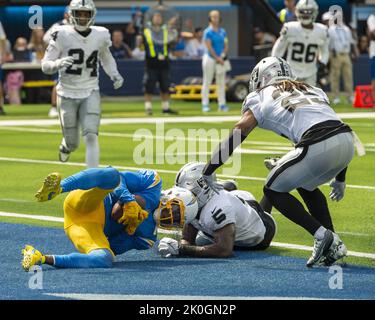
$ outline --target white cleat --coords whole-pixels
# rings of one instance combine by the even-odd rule
[[[337,234],[333,233],[334,238],[333,242],[325,259],[324,260],[324,265],[326,266],[330,266],[334,264],[337,261],[347,256],[347,249],[345,245],[342,241]]]
[[[51,118],[58,118],[59,114],[56,107],[51,107],[50,111],[49,109],[48,117]]]
[[[68,161],[70,156],[70,152],[64,145],[60,145],[59,150],[59,160],[62,162],[66,162]]]

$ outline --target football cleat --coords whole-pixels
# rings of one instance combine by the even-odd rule
[[[277,163],[280,158],[278,157],[274,157],[276,158],[266,158],[264,161],[264,165],[265,165],[267,169],[271,171],[277,164]]]
[[[227,112],[229,111],[229,107],[226,105],[220,105],[218,111]]]
[[[166,109],[161,112],[164,114],[175,114],[173,115],[178,114],[178,111],[171,109]]]
[[[202,112],[209,112],[211,110],[209,106],[207,105],[203,105],[202,108]]]
[[[321,239],[316,239],[315,237],[313,251],[312,255],[307,262],[306,266],[310,268],[314,266],[314,265],[318,265],[321,264],[326,257],[330,250],[332,245],[334,242],[334,234],[331,230],[326,230],[323,238]]]
[[[62,189],[60,185],[61,179],[61,175],[58,173],[50,173],[45,179],[42,186],[37,192],[34,197],[38,200],[36,201],[42,202],[47,201],[52,199],[62,192]]]
[[[347,256],[347,249],[345,245],[342,241],[337,234],[333,233],[333,235],[334,239],[332,244],[326,257],[323,262],[325,266],[330,266],[340,259],[341,259]]]
[[[30,245],[26,245],[24,249],[22,249],[23,258],[21,263],[23,268],[25,271],[29,271],[30,268],[35,265],[39,265],[45,262],[45,257],[37,250]]]
[[[56,107],[51,107],[49,111],[48,116],[50,118],[58,118],[59,116],[59,114]]]
[[[64,145],[60,145],[59,150],[59,160],[62,162],[67,162],[69,160],[70,152]]]

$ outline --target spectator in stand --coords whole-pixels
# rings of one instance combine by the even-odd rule
[[[359,37],[358,44],[358,48],[359,54],[363,54],[368,55],[369,53],[369,40],[367,36],[366,35],[362,35]]]
[[[269,56],[271,56],[273,45],[276,41],[276,37],[269,33],[265,32],[259,27],[254,27],[254,55],[255,57],[257,62]]]
[[[3,107],[3,73],[1,67],[5,53],[7,38],[1,22],[0,23],[0,116],[5,114]]]
[[[145,49],[142,35],[137,35],[136,38],[136,45],[135,49],[132,52],[132,58],[138,60],[144,60],[145,58]]]
[[[205,46],[203,39],[203,30],[200,26],[194,30],[194,35],[192,39],[188,40],[185,49],[185,56],[190,59],[202,59],[206,49]]]
[[[296,1],[294,0],[285,0],[284,2],[285,8],[281,10],[278,14],[278,16],[281,22],[284,23],[297,20],[296,17],[295,13],[296,7]]]
[[[133,22],[129,22],[131,23],[128,23],[125,29],[124,40],[125,43],[132,49],[136,48],[135,47],[135,40],[137,33],[136,29]]]
[[[137,34],[140,34],[143,24],[143,14],[140,8],[137,8],[135,12],[135,13],[132,14],[132,21]]]
[[[185,50],[186,46],[185,41],[182,36],[179,36],[177,40],[175,45],[171,48],[171,58],[174,59],[181,59],[185,58]]]
[[[33,53],[33,62],[39,62],[43,59],[45,51],[47,46],[43,40],[44,36],[44,32],[43,28],[36,28],[32,30],[32,31],[28,47]]]
[[[21,105],[21,99],[20,92],[24,79],[23,71],[17,70],[13,71],[7,73],[6,79],[6,83],[5,85],[8,97],[9,103],[15,105]],[[14,47],[12,54],[12,62],[32,62],[32,51],[28,48],[27,39],[20,37],[16,39]]]
[[[125,43],[124,44],[124,39],[123,34],[121,30],[114,30],[112,33],[112,45],[110,48],[110,50],[115,60],[120,60],[132,58],[132,52],[129,46]]]

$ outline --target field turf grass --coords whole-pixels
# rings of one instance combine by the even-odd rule
[[[46,203],[37,203],[33,198],[35,191],[39,188],[44,177],[51,172],[58,171],[65,177],[84,168],[85,150],[83,142],[77,151],[72,154],[69,162],[82,165],[63,165],[58,162],[58,147],[61,140],[60,126],[39,126],[37,122],[32,126],[23,126],[7,127],[1,126],[2,120],[47,119],[48,105],[26,105],[21,107],[13,106],[6,106],[7,115],[0,119],[0,211],[6,212],[63,217],[62,207],[64,195]],[[329,202],[335,227],[350,251],[375,253],[375,188],[354,188],[348,187],[344,199],[338,203]],[[155,132],[155,124],[141,124],[120,124],[102,125],[100,131],[101,164],[117,167],[137,167],[176,171],[181,167],[183,163],[148,164],[135,163],[133,156],[134,149],[142,140],[135,141],[132,137],[135,131],[141,128]],[[262,153],[242,153],[242,165],[239,175],[245,177],[266,178],[267,172],[262,160],[267,156],[280,155],[276,151],[286,152],[291,145],[285,139],[257,128],[249,137],[242,148],[248,150],[256,149]],[[351,125],[368,149],[366,156],[362,157],[355,156],[347,172],[347,185],[375,187],[375,119],[349,119],[345,121]],[[278,242],[312,246],[311,236],[275,211],[274,216],[278,225],[278,232],[274,240]],[[129,101],[125,98],[121,101],[102,102],[103,118],[115,118],[144,117],[143,103],[139,101]],[[165,123],[165,132],[171,129],[180,129],[186,134],[189,129],[230,129],[234,123],[228,122],[216,123]],[[200,103],[182,102],[172,103],[172,107],[180,111],[179,116],[201,116]],[[238,179],[239,187],[253,193],[257,199],[261,199],[263,183],[261,180]],[[8,222],[62,228],[62,223],[15,218],[0,217],[0,222]],[[272,247],[266,252],[281,255],[308,258],[309,252]],[[365,258],[347,257],[345,263],[375,267],[375,260]],[[165,189],[173,185],[175,173],[161,172]],[[335,108],[337,112],[368,112],[372,110],[358,110],[344,104]],[[241,104],[232,103],[230,112],[225,115],[240,115]],[[154,102],[154,117],[162,116],[159,102]],[[43,163],[23,162],[19,159],[50,161],[57,163]],[[168,146],[176,142],[172,137],[172,141],[165,141],[164,149],[168,154]],[[330,190],[328,186],[322,186],[322,190],[327,196]],[[180,141],[179,147],[184,146],[187,152],[188,142]],[[209,149],[214,148],[218,143],[209,144]],[[224,115],[214,111],[208,115]],[[207,159],[208,155],[201,155],[201,160]],[[179,154],[187,162],[187,155]]]

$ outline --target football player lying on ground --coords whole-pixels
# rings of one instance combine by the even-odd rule
[[[276,224],[273,218],[263,210],[252,194],[246,191],[236,190],[230,191],[222,190],[217,194],[202,182],[202,171],[205,165],[204,163],[193,162],[183,166],[176,177],[176,186],[164,192],[159,207],[154,213],[155,219],[162,228],[183,227],[182,239],[180,243],[175,239],[167,238],[161,239],[158,246],[158,252],[164,257],[183,256],[217,258],[227,258],[232,256],[233,250],[264,250],[268,248],[276,232]]]
[[[47,176],[41,188],[35,195],[38,201],[45,201],[50,200],[60,194],[69,192],[64,202],[64,231],[79,252],[65,255],[45,255],[27,244],[22,251],[23,255],[22,267],[27,271],[34,264],[47,264],[59,268],[105,268],[112,267],[114,257],[132,249],[143,250],[151,248],[156,240],[156,225],[152,214],[159,204],[162,185],[161,179],[155,171],[149,170],[141,170],[136,172],[118,171],[110,166],[103,169],[91,168],[73,175],[61,181],[61,176],[57,173],[53,173]]]
[[[244,102],[240,121],[236,124],[232,133],[223,143],[222,141],[203,171],[203,179],[216,191],[220,188],[214,181],[212,174],[228,159],[237,146],[241,144],[256,126],[272,131],[289,139],[295,144],[295,148],[280,159],[268,175],[264,189],[265,198],[260,203],[264,205],[268,201],[285,216],[292,221],[307,230],[314,238],[313,252],[307,263],[308,267],[323,263],[329,265],[346,255],[346,248],[334,230],[326,198],[317,187],[331,180],[331,199],[339,201],[344,196],[346,170],[354,154],[353,134],[351,128],[340,120],[330,106],[328,97],[322,90],[304,83],[294,81],[290,67],[286,61],[280,58],[270,57],[262,60],[257,64],[252,72],[250,82],[250,93]],[[306,211],[302,203],[290,193],[295,188],[301,196],[310,212]]]

